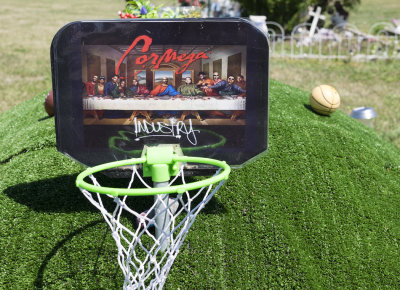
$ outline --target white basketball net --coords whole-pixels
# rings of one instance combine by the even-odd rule
[[[123,289],[162,289],[170,269],[189,230],[197,215],[223,183],[222,181],[212,190],[213,185],[198,189],[197,193],[189,192],[172,196],[165,194],[155,195],[153,204],[147,211],[138,212],[131,208],[143,197],[137,196],[125,196],[117,197],[96,193],[92,193],[84,189],[79,188],[85,196],[93,205],[99,209],[110,228],[118,249],[118,262],[125,277]],[[136,177],[148,188],[152,188],[142,178],[137,171],[137,167],[133,165],[133,172],[128,187],[130,189]],[[178,180],[185,184],[183,166],[179,172],[167,186],[173,185]],[[90,175],[93,185],[100,186],[95,177]],[[113,203],[104,205],[102,198],[107,199],[112,199]]]

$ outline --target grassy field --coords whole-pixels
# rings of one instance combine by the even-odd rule
[[[116,19],[118,11],[124,7],[124,1],[118,0],[79,1],[75,0],[69,1],[52,0],[30,1],[18,0],[14,1],[1,1],[0,20],[1,41],[0,46],[0,77],[2,81],[0,85],[0,112],[6,111],[13,106],[36,95],[41,92],[51,88],[50,53],[50,47],[53,36],[64,25],[72,21],[86,19]]]
[[[400,93],[398,87],[400,83],[400,61],[355,62],[346,62],[341,60],[333,61],[303,60],[277,59],[271,59],[271,66],[270,73],[271,77],[309,92],[315,87],[321,84],[329,84],[336,88],[341,96],[341,109],[349,115],[353,108],[363,106],[371,106],[377,111],[377,117],[374,122],[374,127],[383,137],[400,146],[400,113]]]
[[[386,0],[382,1],[374,0],[361,0],[361,5],[357,6],[354,10],[350,12],[349,22],[354,23],[360,30],[367,33],[372,24],[379,22],[391,22],[392,19],[400,19],[400,2],[397,0]]]
[[[295,60],[276,58],[271,60],[270,76],[275,79],[302,89],[309,92],[316,86],[322,84],[329,84],[335,87],[340,93],[342,102],[341,110],[348,114],[356,107],[365,106],[371,106],[376,110],[378,115],[374,122],[374,129],[382,136],[400,147],[400,113],[400,94],[398,88],[400,81],[400,61],[381,61],[361,62],[337,60],[333,61],[325,60],[325,61],[302,59]],[[379,22],[391,22],[391,18],[400,18],[400,1],[394,0],[377,1],[373,0],[362,0],[360,5],[350,12],[349,22],[356,25],[362,32],[367,32],[372,24]]]
[[[322,84],[329,84],[335,87],[341,95],[342,104],[340,109],[348,114],[356,107],[365,106],[371,106],[376,110],[378,115],[375,121],[374,128],[382,136],[400,147],[400,113],[400,94],[398,89],[400,82],[400,61],[379,61],[361,62],[337,60],[333,61],[327,60],[322,61],[305,59],[296,60],[276,58],[271,60],[270,75],[275,79],[302,89],[309,92],[316,86]],[[391,18],[400,18],[400,1],[394,0],[377,1],[373,0],[362,0],[360,5],[350,12],[349,22],[356,25],[362,32],[367,32],[372,24],[379,22],[391,22]]]
[[[269,150],[267,154],[243,168],[233,171],[229,179],[195,222],[167,279],[166,289],[215,289],[306,288],[337,289],[341,288],[396,289],[400,283],[399,245],[400,235],[400,221],[398,211],[400,204],[400,149],[381,138],[374,132],[340,111],[329,117],[318,116],[308,109],[308,93],[272,80],[270,98]],[[74,186],[74,180],[83,167],[57,152],[55,145],[54,119],[46,117],[42,104],[43,94],[0,115],[0,189],[0,249],[2,260],[0,267],[0,289],[121,289],[123,278],[117,263],[117,251],[110,232],[101,216]]]
[[[400,223],[398,211],[400,204],[400,149],[385,138],[399,145],[399,70],[399,62],[354,63],[272,59],[270,76],[283,82],[271,81],[270,104],[269,152],[255,162],[234,172],[193,226],[167,280],[166,289],[212,289],[307,288],[337,289],[342,288],[397,288],[400,283],[399,247]],[[17,1],[2,3],[0,18],[2,40],[0,44],[1,109],[0,120],[0,251],[2,259],[0,266],[0,289],[119,289],[122,284],[122,275],[116,260],[116,249],[109,230],[99,214],[73,185],[76,175],[84,168],[56,151],[54,119],[46,117],[43,107],[44,94],[36,95],[51,88],[49,49],[52,36],[63,24],[77,19],[116,18],[116,12],[123,7],[123,1],[49,1]],[[340,91],[343,101],[342,110],[329,117],[316,115],[308,109],[308,94],[313,87],[322,83],[332,84]],[[375,124],[379,134],[346,116],[352,108],[361,105],[374,106],[379,114]],[[369,6],[358,10],[370,21],[393,16],[396,6],[395,0],[384,0],[392,6],[375,4],[368,0]],[[373,9],[378,11],[368,18]],[[286,85],[291,84],[304,90]]]
[[[113,19],[117,18],[116,12],[124,7],[123,0],[53,1],[49,0],[33,1],[15,1],[2,3],[2,8],[0,12],[0,28],[2,39],[0,43],[0,78],[3,80],[0,85],[0,113],[5,111],[17,104],[51,88],[51,78],[49,49],[52,38],[59,28],[71,21],[82,19]],[[337,88],[341,95],[343,101],[342,110],[348,114],[352,108],[359,106],[372,106],[378,111],[375,129],[383,136],[400,146],[399,111],[399,100],[398,85],[400,81],[399,69],[400,62],[345,63],[340,61],[328,61],[322,62],[306,60],[293,60],[271,59],[271,77],[300,88],[309,91],[316,85],[324,83],[331,84]],[[389,21],[393,18],[400,17],[396,14],[400,9],[400,2],[396,0],[375,1],[371,0],[363,0],[360,6],[351,12],[350,21],[358,26],[362,30],[367,31],[370,25],[378,21]],[[155,2],[161,3],[165,2],[160,0]],[[173,0],[166,3],[173,4]]]

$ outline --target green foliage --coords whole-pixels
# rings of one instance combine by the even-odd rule
[[[279,23],[284,26],[285,29],[289,31],[296,25],[307,20],[307,8],[310,6],[320,6],[323,12],[327,10],[328,7],[333,5],[333,2],[328,0],[308,0],[304,1],[298,0],[237,0],[245,8],[247,15],[266,15],[268,21],[274,21]],[[343,0],[340,1],[345,8],[352,8],[361,2],[358,0]]]
[[[173,9],[169,7],[167,9],[163,10],[160,17],[163,18],[181,18],[180,13],[178,8]]]
[[[316,115],[308,107],[309,93],[271,80],[270,84],[269,151],[254,162],[232,172],[229,179],[197,218],[186,239],[167,279],[166,289],[213,289],[308,288],[334,289],[349,288],[396,289],[400,283],[399,245],[400,235],[400,221],[398,217],[400,202],[400,149],[379,137],[376,133],[339,111],[328,117]],[[110,232],[100,214],[74,186],[74,180],[83,167],[62,155],[55,149],[54,118],[47,118],[43,106],[45,93],[0,115],[1,156],[0,169],[0,246],[2,261],[0,265],[0,289],[117,289],[122,287],[123,277],[117,262],[117,250]]]
[[[324,61],[308,59],[299,60],[280,58],[273,58],[270,60],[271,70],[271,77],[306,91],[310,91],[315,87],[321,84],[329,84],[337,89],[341,97],[341,110],[349,114],[354,108],[362,106],[370,106],[374,108],[378,115],[374,122],[374,128],[379,134],[400,147],[400,132],[398,124],[400,123],[400,97],[398,87],[400,80],[400,61],[394,60],[361,62],[355,61],[347,62],[339,60],[335,61]],[[378,45],[372,44],[371,49],[378,48]],[[294,76],[288,79],[288,75]]]
[[[201,17],[200,7],[177,7],[174,9],[170,8],[170,7],[163,9],[163,5],[156,6],[149,1],[151,0],[141,0],[137,1],[126,1],[125,13],[121,13],[120,16],[122,18],[184,18],[197,18]]]
[[[159,16],[159,11],[160,9],[163,5],[156,6],[152,4],[150,0],[140,0],[136,1],[127,1],[125,11],[127,13],[132,14],[140,18],[158,18]]]

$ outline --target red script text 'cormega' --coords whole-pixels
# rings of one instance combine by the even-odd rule
[[[185,63],[176,71],[177,74],[181,74],[188,68],[190,64],[199,59],[207,59],[210,57],[206,54],[212,52],[210,51],[195,53],[183,53],[178,56],[178,52],[170,48],[165,51],[161,56],[153,52],[153,53],[143,55],[136,58],[135,63],[138,65],[142,65],[143,69],[145,67],[147,62],[151,61],[151,64],[155,66],[152,68],[158,69],[162,63],[168,63],[172,60]],[[153,39],[145,35],[141,35],[136,38],[125,52],[118,62],[115,71],[116,74],[119,74],[120,65],[124,60],[129,53],[134,49],[139,42],[143,40],[144,44],[141,50],[144,53],[148,52],[150,48]],[[129,77],[136,75],[134,74]],[[125,77],[121,77],[122,79]]]

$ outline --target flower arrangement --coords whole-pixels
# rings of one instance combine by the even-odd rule
[[[139,0],[135,1],[131,0],[126,2],[126,6],[124,11],[119,11],[118,14],[122,19],[135,18],[180,18],[185,17],[196,18],[201,17],[200,7],[184,7],[172,9],[170,8],[162,8],[163,5],[156,6],[149,1],[151,0]]]
[[[167,17],[170,15],[163,15],[165,16],[161,15],[160,14],[160,10],[163,5],[156,6],[149,1],[151,0],[139,0],[135,1],[127,1],[126,5],[125,10],[124,12],[120,11],[118,12],[119,16],[123,19],[132,18],[160,18],[158,17],[167,18],[174,18],[172,17]],[[171,13],[166,13],[169,14],[173,14]]]

